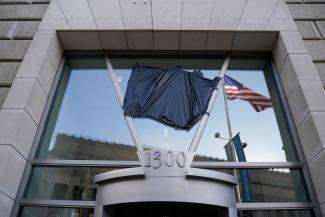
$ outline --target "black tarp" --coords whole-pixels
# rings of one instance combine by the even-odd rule
[[[134,65],[128,83],[123,105],[125,115],[137,118],[149,118],[177,129],[190,130],[202,117],[207,109],[209,100],[213,91],[218,86],[219,78],[212,79],[204,78],[202,73],[200,71],[188,72],[179,67],[167,69],[144,66],[138,65]]]

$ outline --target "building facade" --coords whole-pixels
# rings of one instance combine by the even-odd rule
[[[192,166],[198,168],[207,168],[234,175],[234,171],[249,170],[252,201],[242,201],[244,195],[241,178],[237,194],[237,207],[239,216],[325,216],[325,188],[323,184],[325,163],[324,139],[325,107],[324,77],[325,71],[325,0],[217,0],[194,1],[186,0],[165,1],[93,0],[0,0],[0,154],[2,161],[0,168],[0,216],[9,217],[21,216],[26,217],[54,216],[67,217],[77,216],[88,217],[93,216],[96,194],[96,186],[93,182],[94,175],[120,168],[140,166],[127,127],[120,137],[130,138],[130,142],[110,141],[84,137],[80,135],[59,133],[55,134],[60,111],[68,106],[63,98],[70,92],[85,91],[82,87],[70,86],[74,79],[88,79],[99,86],[103,80],[103,87],[111,85],[110,81],[101,78],[101,74],[106,72],[104,56],[108,55],[117,76],[124,70],[130,70],[133,64],[137,63],[163,67],[179,64],[187,69],[199,69],[208,74],[212,70],[220,70],[225,56],[232,56],[228,72],[235,76],[239,70],[260,73],[273,103],[275,125],[279,132],[280,148],[261,145],[261,151],[254,155],[262,155],[270,151],[261,161],[247,153],[247,162],[233,162],[224,155],[210,155],[199,149]],[[274,137],[271,129],[268,135],[261,136],[261,144]],[[117,216],[129,216],[125,208],[116,209]],[[100,97],[100,90],[93,92],[85,88],[90,93],[89,98]],[[142,212],[148,208],[138,210],[130,205],[133,215]],[[207,216],[216,214],[225,215],[219,210],[207,212]],[[123,122],[123,118],[116,120],[116,128]],[[280,155],[272,154],[272,149],[279,150]],[[138,124],[139,131],[148,125]],[[88,72],[83,77],[77,70]],[[204,212],[207,207],[197,207]],[[160,138],[147,139],[151,142]],[[92,69],[96,71],[88,77]],[[248,147],[254,146],[248,142]]]

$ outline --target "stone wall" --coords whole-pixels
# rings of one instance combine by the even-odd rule
[[[286,0],[289,9],[294,19],[298,29],[303,39],[319,73],[322,80],[324,87],[325,85],[325,0]]]
[[[23,58],[50,0],[0,0],[0,109],[2,106]],[[325,0],[286,0],[289,9],[304,40],[322,80],[325,86]]]
[[[0,107],[1,109],[7,96],[9,90],[16,75],[27,50],[42,18],[48,6],[50,0],[0,0]],[[5,145],[1,145],[0,148],[0,161],[10,163],[2,165],[10,165],[13,167],[4,166],[0,166],[0,174],[7,174],[11,171],[19,171],[14,179],[10,179],[3,175],[0,178],[1,185],[0,186],[0,216],[9,217],[14,202],[24,167],[25,159],[21,156],[15,155],[12,147]],[[11,121],[8,121],[5,125],[10,128]]]
[[[0,108],[1,108],[5,100],[14,78],[18,70],[24,56],[36,31],[50,0],[0,0]]]
[[[41,76],[34,76],[30,79],[17,79],[16,91],[8,97],[7,108],[0,111],[0,130],[1,134],[0,157],[2,164],[0,168],[0,174],[7,174],[0,176],[0,210],[1,216],[9,216],[18,188],[31,146],[47,96],[48,91],[42,90],[39,80]],[[0,108],[1,108],[35,32],[38,25],[47,7],[50,0],[0,0]],[[286,29],[280,35],[278,42],[274,50],[276,61],[282,65],[286,58],[291,70],[283,67],[283,74],[287,75],[287,71],[292,72],[295,77],[296,71],[308,74],[307,79],[299,81],[289,100],[290,105],[294,115],[300,117],[302,113],[313,111],[298,129],[301,135],[306,134],[310,136],[301,137],[307,141],[301,141],[309,149],[324,150],[323,142],[324,134],[323,125],[325,118],[323,111],[320,115],[318,111],[325,107],[319,103],[319,98],[325,98],[323,93],[315,96],[314,91],[322,88],[318,76],[311,82],[307,81],[314,67],[305,66],[307,61],[311,63],[309,55],[303,55],[306,53],[298,34],[291,29]],[[289,8],[303,37],[315,64],[325,84],[325,43],[324,39],[325,5],[325,0],[286,0]],[[49,61],[54,55],[57,60],[62,53],[58,46],[51,46],[58,42],[57,35],[43,28],[35,38],[38,38],[30,50],[30,59],[26,63],[34,63],[39,67],[51,67]],[[325,213],[324,175],[318,171],[323,171],[325,160],[325,151],[319,151],[317,157],[310,160],[310,167],[323,212]],[[82,7],[87,13],[83,14],[75,9],[68,19],[71,29],[77,29],[79,22],[73,20],[73,16],[85,18],[89,23],[89,29],[95,29],[95,18],[106,21],[110,19],[102,19],[100,12],[109,17],[105,8],[98,7],[94,19],[87,4]],[[57,8],[57,4],[53,4],[52,13],[48,14],[47,24],[51,23],[53,16],[63,15],[62,11]],[[258,1],[251,1],[253,6],[246,11],[246,22],[250,21],[250,14],[256,10]],[[276,17],[284,11],[271,10],[269,6],[263,9],[269,12],[264,24],[270,19],[273,11]],[[65,18],[60,16],[56,24],[62,28],[70,29]],[[135,15],[126,7],[127,14],[129,19],[127,25],[131,25]],[[98,22],[98,26],[104,29],[105,25],[112,25],[118,23],[113,18],[111,22],[104,23]],[[29,65],[23,64],[20,70],[32,74]],[[83,3],[84,1],[66,1],[64,7],[69,8],[69,4],[74,6],[75,2]],[[76,46],[80,41],[73,43],[65,43],[66,48]],[[147,6],[138,6],[142,10],[151,13]],[[136,35],[127,39],[143,40]],[[190,17],[192,22],[196,21],[198,17]],[[38,55],[34,51],[40,51],[40,46],[43,50]],[[193,14],[196,9],[189,10],[189,14]],[[244,30],[248,30],[249,25],[243,26]],[[61,32],[61,41],[65,34]],[[290,66],[290,61],[297,68]],[[312,140],[314,146],[308,145]],[[259,27],[265,25],[257,25],[257,31]],[[293,78],[288,76],[290,82]],[[240,33],[235,38],[240,38]],[[314,83],[319,84],[314,88]],[[245,44],[242,40],[240,45]],[[157,21],[159,17],[154,17]],[[149,26],[153,25],[149,21]],[[259,44],[254,41],[254,45]],[[43,78],[48,78],[47,74]],[[96,40],[91,42],[95,44]],[[34,94],[34,98],[30,97]]]

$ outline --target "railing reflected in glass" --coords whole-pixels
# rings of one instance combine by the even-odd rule
[[[238,183],[240,194],[240,202],[245,203],[253,203],[276,202],[310,202],[310,198],[308,194],[305,182],[303,177],[302,170],[298,169],[275,168],[263,169],[248,169],[245,168],[241,169],[236,169],[236,174],[234,174],[234,169],[213,169],[213,170],[225,173],[232,175],[237,175]]]
[[[138,160],[135,147],[133,143],[127,126],[123,117],[123,112],[118,102],[113,86],[102,59],[97,60],[70,58],[69,63],[72,67],[63,71],[40,142],[37,158],[44,159],[97,160]],[[256,112],[249,103],[242,100],[236,100],[228,101],[233,136],[239,133],[244,146],[243,150],[245,161],[254,162],[276,162],[297,161],[296,152],[294,148],[277,91],[276,85],[271,72],[265,69],[267,61],[263,59],[232,59],[227,74],[257,92],[271,98],[273,107],[261,112]],[[136,64],[160,67],[170,67],[178,65],[189,71],[200,69],[205,77],[210,78],[217,76],[223,59],[213,58],[111,58],[112,65],[122,92],[125,93],[132,66]],[[234,161],[227,150],[227,144],[229,139],[223,95],[221,90],[196,153],[195,161]],[[188,150],[197,126],[188,131],[177,130],[148,119],[133,119],[143,145],[145,149],[157,148],[183,150]],[[219,133],[219,138],[214,136]]]
[[[291,209],[293,210],[244,210],[238,211],[238,217],[315,217],[313,210],[297,210]]]
[[[39,166],[33,168],[27,190],[25,194],[25,198],[32,199],[74,200],[95,200],[96,196],[96,186],[93,182],[94,175],[113,170],[112,168],[94,167],[51,167]],[[309,202],[310,199],[307,193],[303,177],[300,169],[274,169],[237,169],[241,201],[245,203],[256,202]],[[214,169],[214,170],[232,175],[234,175],[234,169]]]
[[[24,206],[26,207],[22,207],[18,216],[21,217],[93,217],[94,215],[94,209],[86,208],[69,208],[49,207],[36,207]]]
[[[25,194],[25,198],[32,199],[41,199],[64,200],[79,200],[92,201],[96,199],[96,186],[93,181],[95,175],[114,170],[115,169],[110,168],[96,167],[33,167],[31,175]]]

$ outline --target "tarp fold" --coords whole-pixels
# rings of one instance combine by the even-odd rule
[[[201,118],[207,110],[209,100],[213,91],[218,86],[219,78],[210,79],[203,77],[203,74],[199,71],[189,72],[184,70],[180,67],[175,67],[168,69],[158,68],[138,65],[134,65],[131,74],[128,84],[124,100],[123,107],[125,115],[137,118],[149,118],[177,129],[190,130]]]

